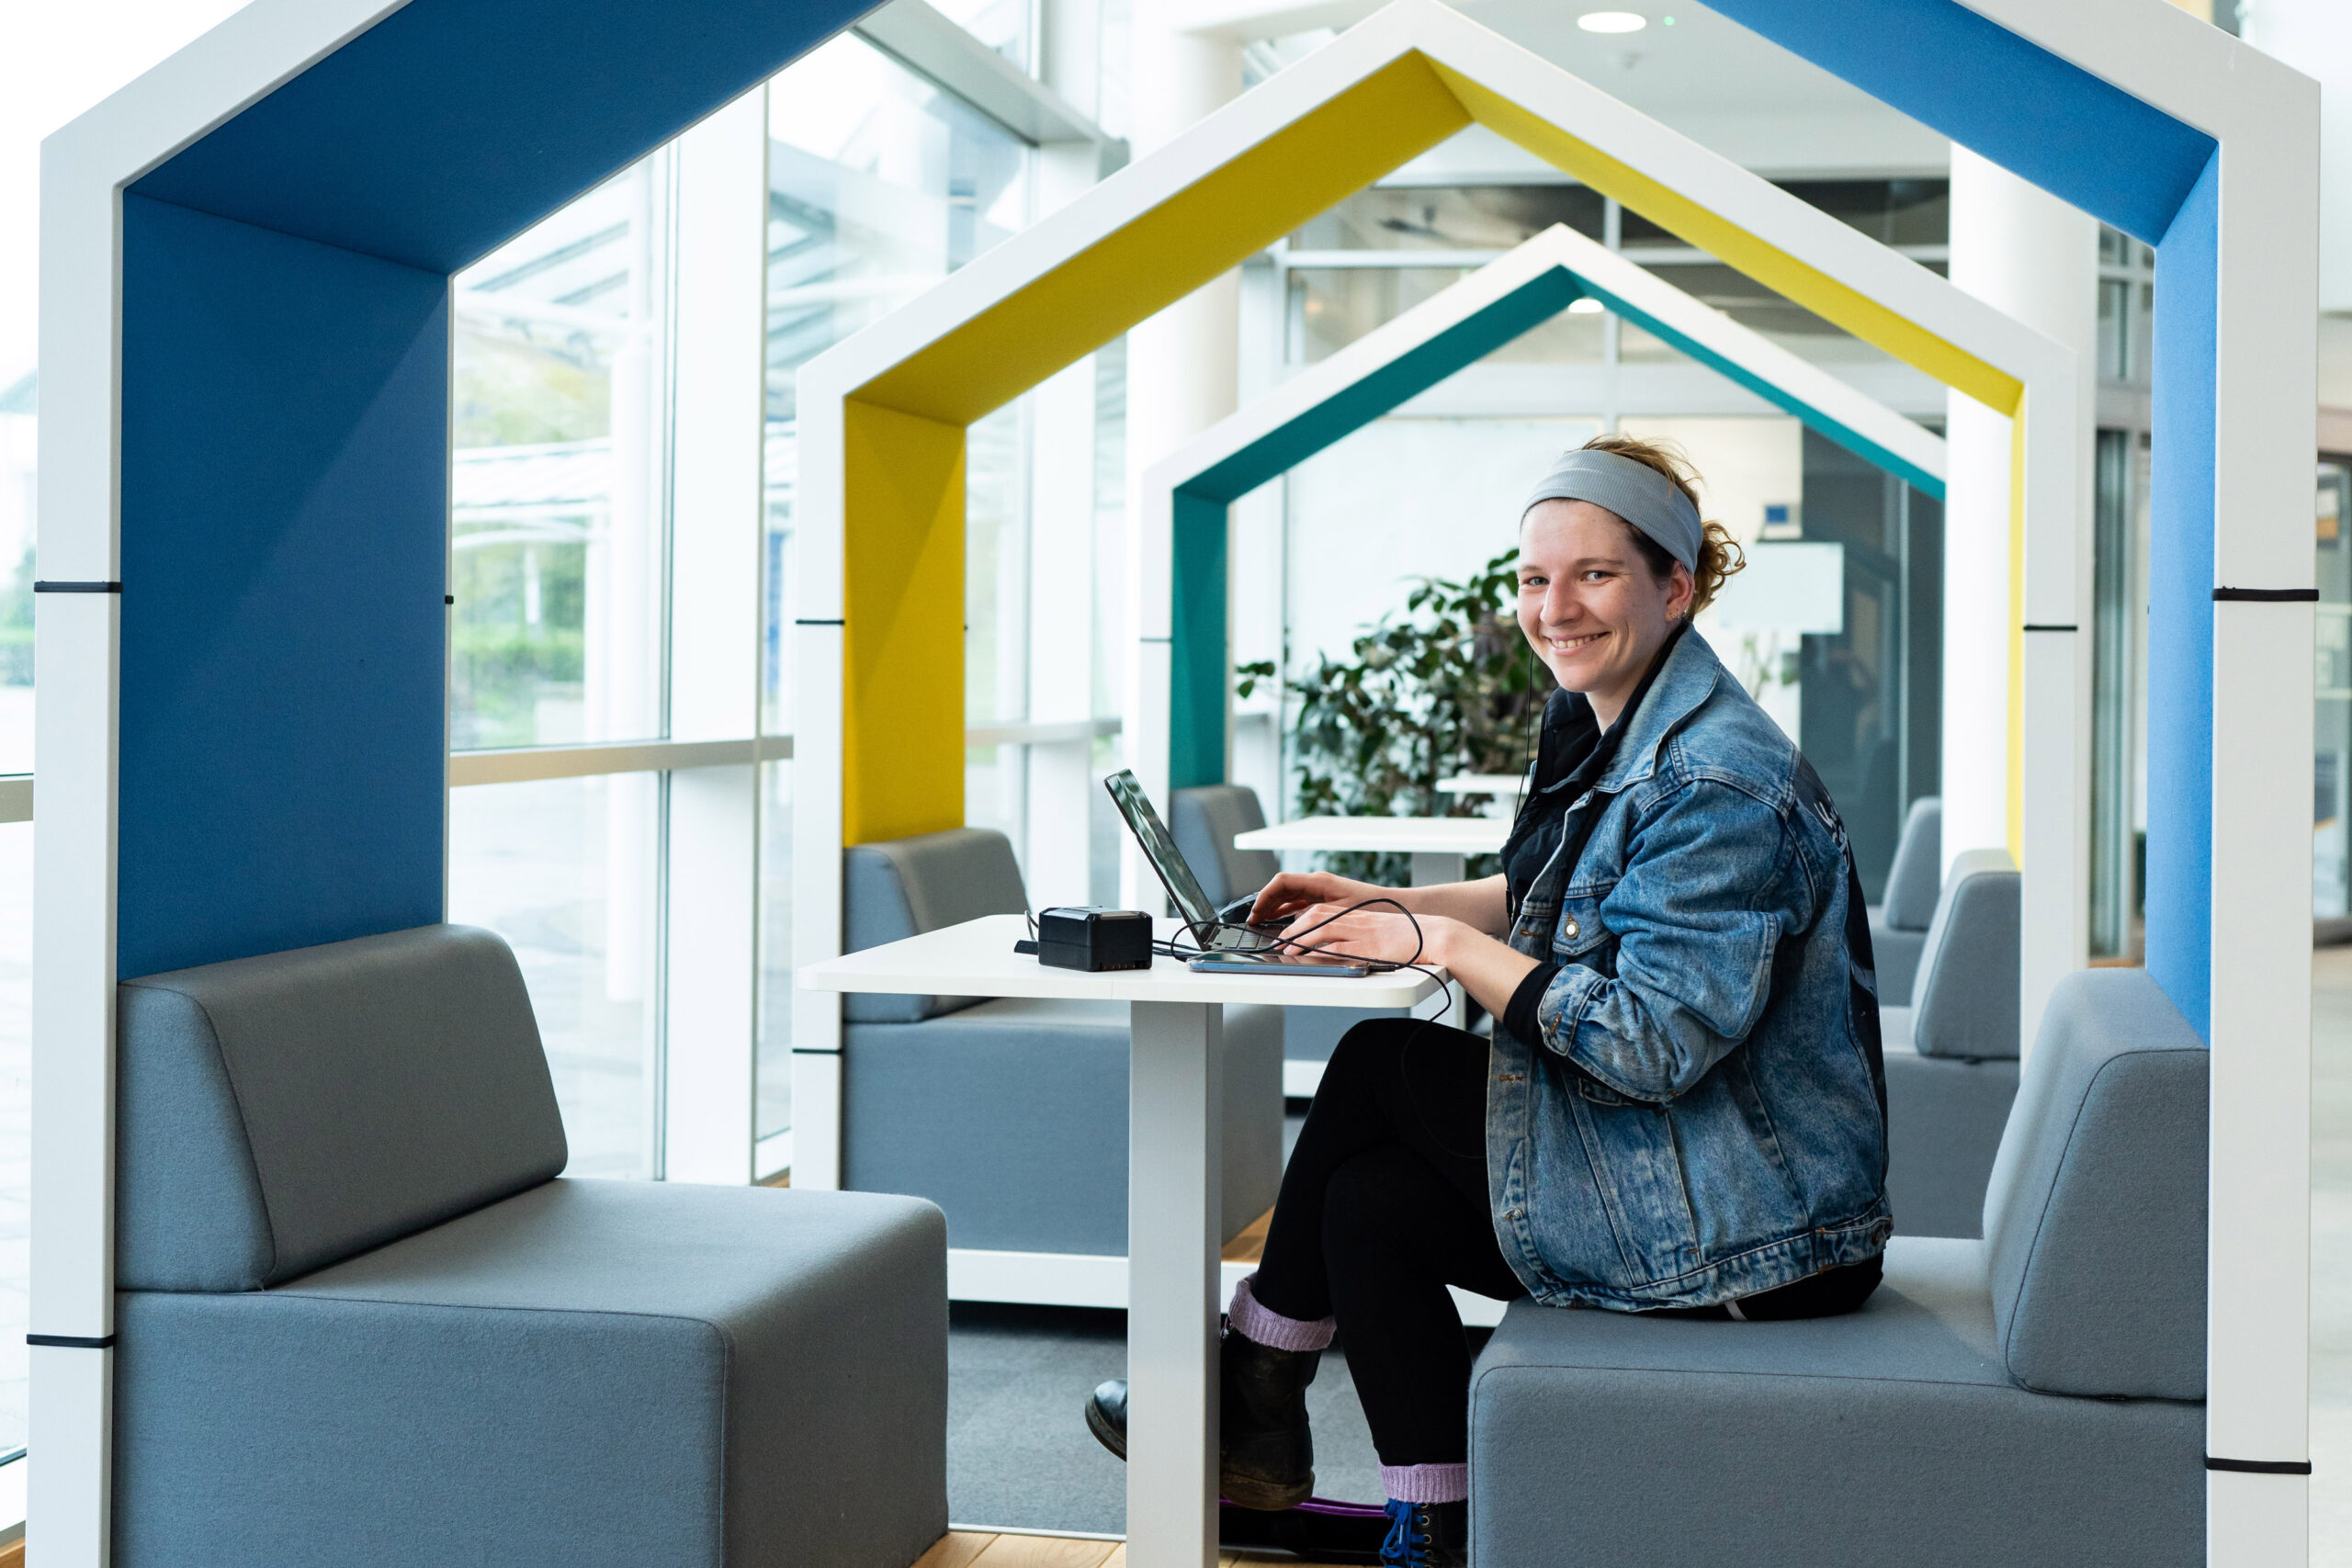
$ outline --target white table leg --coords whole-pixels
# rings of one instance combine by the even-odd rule
[[[1127,1568],[1214,1568],[1216,1548],[1218,1384],[1216,1339],[1221,1242],[1221,1006],[1137,1002],[1131,1005]]]
[[[1464,880],[1465,856],[1454,853],[1416,852],[1410,856],[1411,886],[1423,886]],[[1462,989],[1457,982],[1450,989],[1448,1006],[1440,1021],[1457,1029],[1466,1027],[1466,1009]]]

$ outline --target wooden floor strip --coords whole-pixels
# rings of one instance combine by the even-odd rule
[[[1229,1263],[1256,1263],[1261,1260],[1263,1248],[1273,1211],[1270,1208],[1227,1243],[1221,1254],[1223,1261]]]
[[[1125,1543],[1086,1538],[959,1530],[947,1533],[913,1564],[911,1568],[1126,1568]],[[1219,1553],[1217,1568],[1255,1568],[1262,1560],[1229,1551]],[[0,1568],[21,1568],[21,1555],[13,1558],[0,1552]],[[1285,1568],[1326,1568],[1283,1557],[1279,1559]]]

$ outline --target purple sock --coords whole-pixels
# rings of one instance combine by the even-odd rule
[[[1459,1463],[1399,1466],[1380,1465],[1380,1474],[1385,1495],[1393,1500],[1419,1504],[1442,1504],[1467,1500],[1467,1462]]]
[[[1328,1348],[1335,1337],[1335,1319],[1328,1316],[1313,1322],[1285,1317],[1257,1303],[1251,1287],[1255,1274],[1244,1278],[1236,1287],[1228,1315],[1230,1326],[1249,1340],[1268,1348],[1290,1351],[1313,1351]]]

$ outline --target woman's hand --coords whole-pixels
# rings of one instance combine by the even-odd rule
[[[1321,873],[1283,873],[1275,876],[1259,894],[1250,914],[1248,923],[1272,921],[1295,916],[1313,906],[1325,904],[1344,907],[1370,899],[1389,898],[1406,902],[1408,896],[1400,891]],[[1382,906],[1394,913],[1396,906]]]
[[[1348,897],[1336,901],[1317,903],[1301,910],[1287,930],[1301,956],[1368,959],[1386,963],[1440,963],[1436,950],[1460,923],[1442,916],[1408,916],[1385,904],[1357,909],[1358,898]],[[1373,897],[1385,897],[1380,889],[1366,889]]]
[[[1430,913],[1402,914],[1385,906],[1355,909],[1352,897],[1343,902],[1317,904],[1301,910],[1287,931],[1302,955],[1337,960],[1358,958],[1395,964],[1418,963],[1444,968],[1491,1014],[1501,1019],[1520,984],[1539,965],[1537,961],[1459,919]]]

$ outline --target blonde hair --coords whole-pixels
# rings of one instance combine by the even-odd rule
[[[1745,551],[1721,523],[1708,520],[1702,525],[1702,541],[1691,570],[1694,591],[1688,615],[1694,617],[1713,602],[1726,579],[1745,569]],[[1583,449],[1605,451],[1637,461],[1667,478],[1698,509],[1697,472],[1676,444],[1621,434],[1601,434],[1587,442]],[[1677,563],[1668,552],[1638,529],[1626,525],[1656,577],[1667,579]]]

